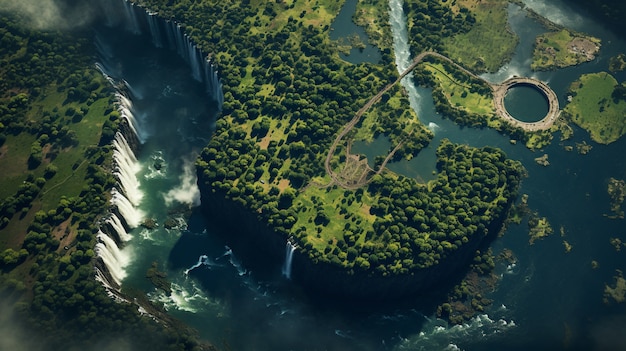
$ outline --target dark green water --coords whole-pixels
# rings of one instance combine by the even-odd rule
[[[549,109],[549,105],[547,99],[542,93],[532,86],[518,85],[510,89],[507,93],[504,99],[504,105],[510,115],[519,120],[525,122],[535,122],[541,120],[546,116]]]
[[[134,90],[134,108],[146,141],[138,156],[142,169],[138,175],[144,195],[141,210],[162,225],[155,230],[136,229],[126,250],[132,258],[124,286],[146,290],[153,300],[162,302],[170,313],[197,328],[200,334],[225,349],[242,350],[502,350],[618,349],[614,347],[600,347],[625,328],[626,313],[623,306],[606,306],[602,301],[603,286],[611,283],[616,269],[626,269],[624,252],[616,252],[609,242],[610,237],[626,238],[624,221],[608,219],[609,199],[606,190],[609,177],[626,179],[626,137],[608,146],[593,144],[586,132],[576,128],[574,140],[558,142],[558,133],[552,145],[535,154],[521,145],[511,145],[507,138],[493,131],[461,128],[435,114],[429,90],[418,88],[421,119],[435,131],[436,138],[430,146],[412,161],[390,165],[392,170],[423,180],[434,178],[434,150],[442,137],[476,146],[492,145],[503,148],[510,158],[521,160],[530,175],[523,183],[522,192],[529,195],[529,206],[550,221],[556,233],[529,246],[526,223],[511,227],[492,245],[496,254],[505,248],[512,249],[519,261],[513,266],[499,268],[502,279],[497,289],[487,296],[495,301],[490,310],[463,326],[449,327],[443,322],[410,306],[383,308],[375,312],[347,311],[332,301],[317,301],[305,295],[281,276],[281,267],[243,267],[219,238],[216,227],[220,219],[194,212],[189,221],[167,231],[162,226],[166,219],[182,217],[175,209],[198,203],[191,160],[210,135],[213,110],[201,87],[192,79],[190,69],[172,52],[151,47],[147,38],[117,32],[100,35],[108,48],[109,64]],[[532,75],[548,82],[562,99],[567,86],[582,73],[604,70],[611,55],[626,50],[624,43],[595,23],[581,17],[576,29],[589,32],[604,39],[602,52],[595,62],[568,69],[534,74],[529,71],[529,55],[535,35],[542,31],[539,25],[525,18],[520,10],[513,6],[510,10],[511,26],[522,38],[514,59],[499,72],[485,77],[498,82],[513,74]],[[169,296],[154,290],[145,278],[145,272],[155,260],[167,271],[174,292]],[[372,145],[360,145],[367,155],[385,154],[390,145],[384,139]],[[584,141],[595,146],[587,156],[563,148]],[[549,153],[550,167],[538,166],[533,158]],[[164,168],[158,171],[154,167],[156,157],[162,157]],[[572,9],[561,13],[562,18],[578,16]],[[562,240],[567,240],[573,247],[570,253],[565,252]],[[592,269],[591,260],[598,260],[599,268]],[[561,226],[565,232],[564,238],[558,233]]]
[[[365,47],[361,49],[355,47],[351,48],[349,55],[340,54],[341,58],[349,62],[356,64],[364,62],[376,63],[380,61],[381,57],[381,53],[376,47],[369,44],[368,41],[368,37],[365,31],[362,27],[358,26],[351,20],[356,10],[357,0],[346,0],[342,8],[336,17],[332,24],[330,38],[333,40],[337,40],[341,39],[347,42],[347,38],[353,36],[358,36]]]

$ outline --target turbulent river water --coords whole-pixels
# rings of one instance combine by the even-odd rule
[[[159,226],[150,230],[140,226],[130,231],[119,269],[123,288],[143,289],[152,300],[162,303],[169,312],[197,329],[201,335],[220,347],[237,350],[494,350],[559,349],[598,346],[625,326],[623,310],[615,310],[601,302],[604,286],[611,283],[616,269],[624,269],[624,257],[609,244],[609,237],[625,237],[623,221],[609,219],[602,215],[609,212],[608,178],[626,178],[625,137],[607,147],[590,142],[588,133],[576,128],[573,140],[560,143],[557,139],[540,153],[534,153],[493,131],[461,128],[435,114],[429,90],[414,86],[408,78],[403,83],[409,93],[411,106],[436,135],[432,144],[412,161],[389,165],[392,170],[424,180],[434,177],[434,150],[442,137],[476,146],[490,145],[503,148],[511,158],[522,161],[529,174],[520,191],[529,195],[529,207],[550,220],[557,233],[529,246],[526,223],[512,227],[492,245],[496,254],[507,247],[517,256],[517,264],[500,267],[501,281],[497,289],[487,296],[494,300],[492,308],[463,326],[449,327],[429,313],[411,306],[382,307],[373,313],[342,309],[332,301],[317,301],[290,284],[279,267],[242,267],[233,253],[219,238],[216,227],[219,219],[193,211],[188,221],[183,220],[183,211],[200,203],[193,165],[194,157],[210,136],[218,108],[195,78],[190,66],[175,51],[156,47],[149,36],[129,33],[125,27],[114,29],[103,27],[96,34],[104,71],[118,82],[125,81],[138,131],[143,143],[138,152],[134,172],[138,182],[137,209],[142,216],[154,219]],[[594,62],[552,72],[534,73],[529,70],[532,41],[543,29],[514,4],[509,6],[509,18],[512,28],[521,38],[513,59],[497,73],[484,75],[489,81],[500,81],[514,74],[532,76],[547,81],[562,100],[570,83],[582,73],[606,70],[608,58],[626,49],[625,43],[593,21],[557,1],[548,7],[538,0],[526,0],[527,5],[554,21],[603,38],[602,52]],[[390,0],[390,13],[397,65],[401,71],[411,60],[406,31],[406,20],[400,0]],[[167,272],[173,291],[168,295],[155,289],[145,278],[146,271],[155,262]],[[563,146],[585,141],[595,146],[587,156],[565,151]],[[360,145],[367,154],[383,154],[389,143],[380,138],[374,145]],[[551,165],[545,168],[536,164],[534,158],[548,152]],[[571,252],[565,253],[563,239],[572,245]],[[599,268],[592,269],[591,260],[598,260]],[[165,230],[166,221],[174,227]],[[563,226],[564,238],[558,234]]]

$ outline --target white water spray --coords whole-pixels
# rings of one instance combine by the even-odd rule
[[[493,319],[486,314],[482,314],[475,317],[463,324],[449,327],[443,320],[437,319],[428,321],[419,334],[403,339],[396,349],[421,350],[463,350],[457,345],[461,345],[468,340],[487,339],[501,334],[516,327],[516,323],[512,320],[507,320],[504,318]]]
[[[282,270],[283,275],[288,279],[291,279],[292,275],[292,267],[293,255],[297,246],[294,245],[288,240],[286,244],[285,253],[285,259],[284,264]]]
[[[175,283],[171,283],[171,291],[169,295],[160,290],[148,294],[151,300],[160,302],[167,311],[177,310],[192,313],[196,313],[200,311],[226,316],[228,313],[222,304],[216,302],[209,298],[198,283],[192,279],[187,279],[179,284]]]
[[[411,52],[408,39],[407,18],[404,12],[402,0],[389,0],[389,18],[393,41],[393,45],[398,73],[402,73],[409,67],[412,62]],[[404,77],[401,81],[402,86],[407,90],[410,105],[421,120],[421,108],[420,103],[421,97],[413,81],[413,73],[411,72]]]
[[[116,166],[114,173],[120,184],[128,200],[135,206],[139,205],[143,195],[142,191],[140,189],[140,184],[136,176],[136,174],[140,171],[141,167],[128,143],[121,133],[117,132],[113,143],[114,147],[113,156]]]
[[[114,187],[111,191],[112,198],[111,200],[111,204],[116,206],[120,214],[126,222],[127,225],[131,228],[135,228],[139,226],[144,217],[144,215],[142,211],[134,207],[130,201],[120,192],[116,189]]]
[[[436,134],[437,131],[441,129],[441,127],[437,124],[433,122],[429,122],[427,128],[434,134]]]
[[[180,177],[180,184],[163,195],[166,205],[169,206],[173,203],[176,202],[183,204],[189,204],[195,206],[200,205],[200,192],[197,183],[197,176],[194,162],[191,160],[186,160],[183,167],[183,173]]]
[[[114,214],[112,214],[105,222],[110,225],[113,230],[117,233],[119,237],[122,242],[127,242],[133,237],[129,234],[128,234],[120,219]]]
[[[132,110],[132,101],[122,93],[118,92],[116,96],[118,103],[118,109],[122,118],[125,118],[133,132],[139,139],[143,143],[146,137],[139,133],[138,123]]]
[[[114,240],[106,234],[99,230],[97,237],[100,242],[96,243],[95,249],[97,256],[101,258],[114,281],[119,287],[126,276],[127,275],[124,269],[129,262],[130,258],[128,254],[119,249]]]
[[[114,79],[108,74],[107,75],[108,70],[104,67],[104,65],[98,62],[95,65],[96,69],[102,74],[109,83],[111,86],[115,86],[116,83]]]

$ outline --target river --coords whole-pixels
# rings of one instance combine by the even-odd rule
[[[433,179],[435,167],[434,150],[442,138],[475,146],[491,145],[503,148],[509,157],[521,161],[530,173],[520,190],[529,196],[529,206],[550,221],[556,232],[552,236],[529,245],[526,224],[511,227],[492,245],[495,253],[507,248],[514,252],[518,260],[515,265],[501,269],[502,279],[497,289],[487,296],[494,300],[492,308],[463,326],[449,327],[429,313],[424,314],[411,306],[382,307],[373,312],[346,310],[331,301],[313,301],[281,274],[281,267],[242,267],[235,256],[220,238],[216,224],[220,220],[193,211],[188,221],[184,222],[182,212],[199,202],[193,166],[194,157],[210,135],[216,110],[184,61],[173,51],[154,47],[148,37],[130,34],[123,29],[101,29],[97,34],[102,46],[102,55],[112,77],[126,81],[132,94],[133,108],[144,143],[139,152],[137,177],[142,195],[139,207],[149,217],[155,219],[159,227],[152,230],[141,227],[134,229],[124,251],[129,258],[122,287],[145,290],[152,300],[162,303],[170,313],[198,329],[200,335],[220,347],[235,350],[509,350],[583,348],[599,345],[614,328],[623,328],[623,311],[602,304],[604,284],[611,284],[616,269],[624,269],[624,257],[609,244],[609,237],[625,237],[623,221],[608,219],[609,199],[606,190],[609,177],[626,178],[625,137],[606,147],[591,142],[588,134],[576,127],[573,140],[559,143],[557,134],[553,143],[539,152],[531,152],[522,145],[511,145],[508,138],[493,131],[459,127],[435,113],[429,89],[411,86],[410,78],[403,83],[409,92],[411,105],[425,124],[434,130],[435,138],[429,147],[411,161],[392,164],[391,169],[422,180]],[[532,73],[529,69],[529,56],[535,36],[542,28],[514,5],[509,6],[510,25],[522,38],[511,62],[497,73],[484,75],[489,81],[500,81],[514,74],[530,75],[548,82],[562,100],[568,85],[582,73],[605,70],[610,56],[626,49],[626,45],[596,22],[554,0],[548,8],[539,0],[526,0],[527,4],[550,18],[604,39],[601,53],[594,62],[552,72]],[[390,10],[397,63],[400,68],[410,58],[406,36],[406,20],[399,0],[390,0]],[[169,296],[155,289],[145,278],[146,271],[154,261],[167,273],[174,291]],[[562,147],[583,141],[595,146],[588,155],[579,155]],[[388,146],[382,138],[372,145],[360,145],[367,154],[384,154]],[[550,167],[538,166],[533,158],[549,153]],[[573,245],[570,253],[565,252],[563,239]],[[177,226],[170,229],[163,228],[168,219]],[[598,269],[592,269],[591,260],[599,261]],[[561,226],[564,230],[564,238],[558,233]]]

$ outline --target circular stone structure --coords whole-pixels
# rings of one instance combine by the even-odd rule
[[[494,92],[493,95],[495,109],[499,116],[514,126],[519,127],[527,131],[537,131],[549,129],[556,120],[560,114],[558,98],[552,89],[545,83],[536,79],[525,77],[513,77],[497,85],[493,85]],[[539,121],[531,122],[524,122],[517,119],[508,112],[504,104],[504,99],[508,91],[512,88],[519,85],[529,86],[533,87],[543,94],[548,102],[548,111],[545,117]]]

